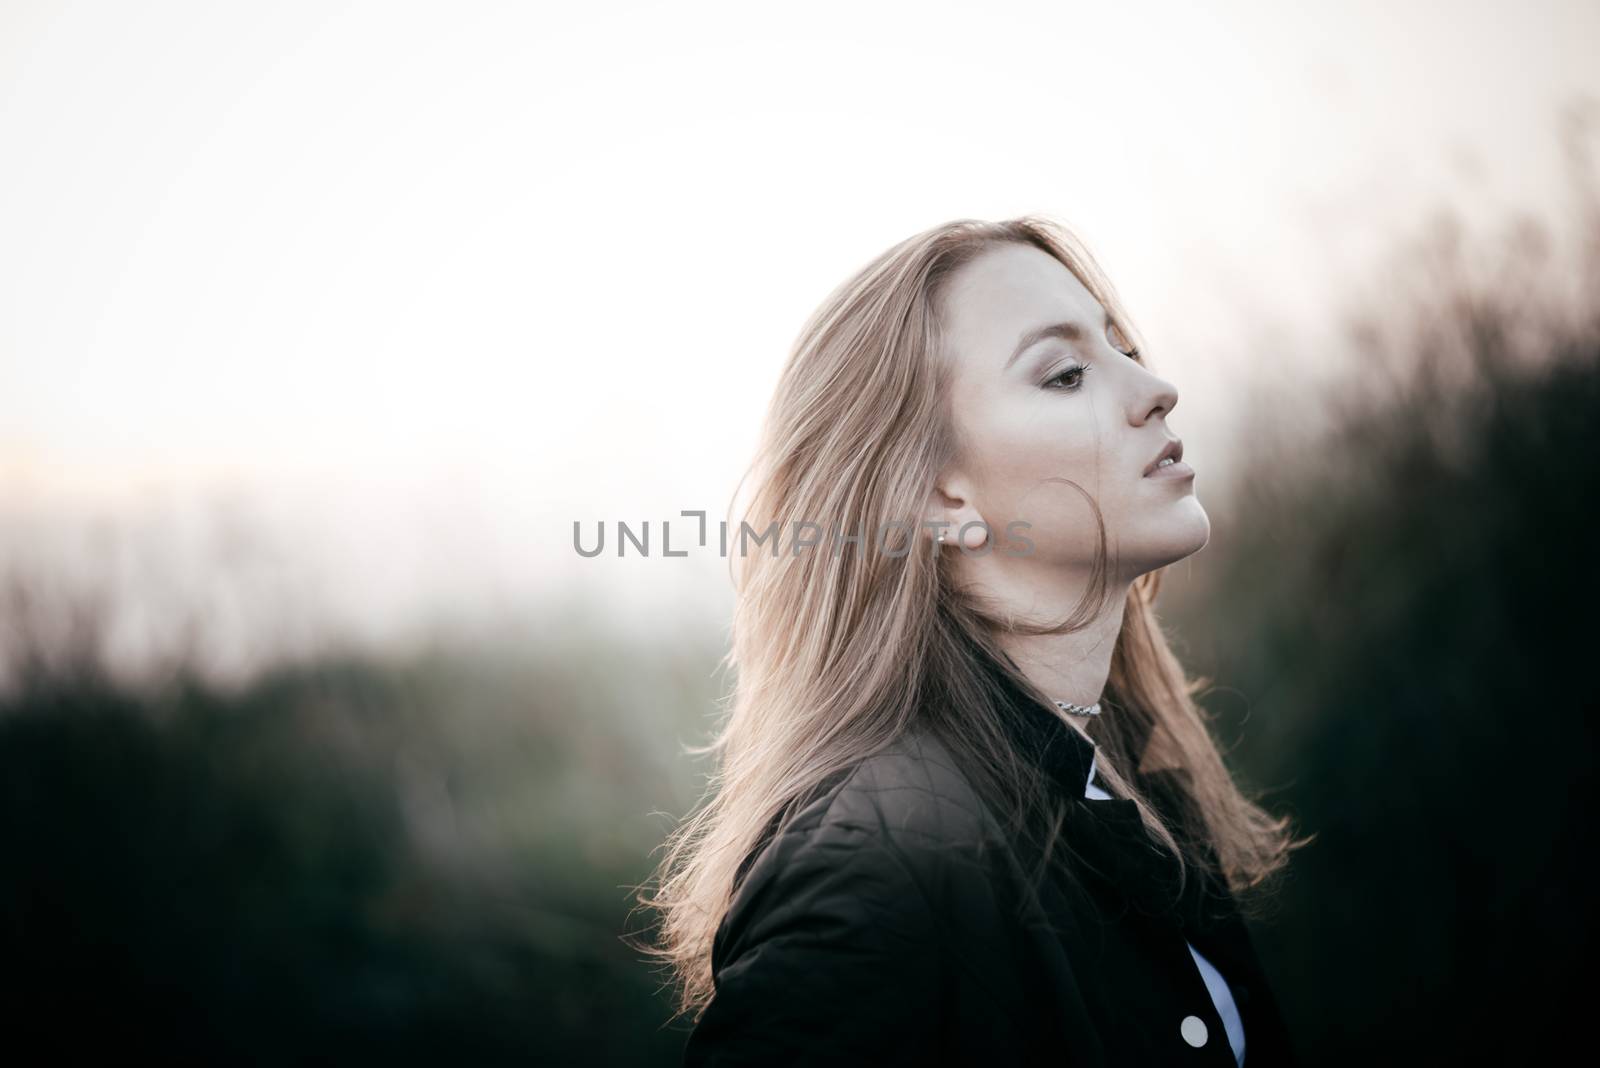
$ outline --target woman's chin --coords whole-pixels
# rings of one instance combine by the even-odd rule
[[[1209,517],[1193,498],[1189,498],[1190,503],[1164,515],[1158,528],[1150,531],[1149,537],[1140,539],[1140,551],[1129,555],[1138,561],[1135,570],[1141,574],[1177,563],[1201,551],[1209,542],[1211,530]]]

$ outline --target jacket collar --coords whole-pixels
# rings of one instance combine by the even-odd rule
[[[1294,1056],[1294,1046],[1244,920],[1224,882],[1204,871],[1192,869],[1179,890],[1176,869],[1165,853],[1151,847],[1135,802],[1126,799],[1092,800],[1085,794],[1098,747],[1093,741],[1015,683],[991,661],[992,675],[1007,731],[1023,752],[1033,754],[1071,803],[1066,814],[1067,850],[1083,862],[1081,870],[1119,901],[1184,938],[1223,971],[1237,1000],[1243,991],[1250,996],[1239,1005],[1253,1058],[1288,1064]],[[1143,785],[1171,788],[1174,778],[1188,775],[1180,769],[1162,769],[1138,774]],[[1134,725],[1133,752],[1143,752],[1151,733]],[[1214,863],[1215,853],[1205,848]]]
[[[998,665],[992,665],[992,680],[999,693],[998,703],[1007,732],[1020,752],[1032,755],[1042,766],[1065,796],[1074,801],[1085,801],[1087,787],[1094,768],[1097,744],[1018,685],[1010,675]],[[1020,671],[1011,657],[1001,653],[1012,669]]]
[[[1128,900],[1146,914],[1170,918],[1192,938],[1205,939],[1219,965],[1240,965],[1236,942],[1213,940],[1214,924],[1241,924],[1234,902],[1221,884],[1204,872],[1191,870],[1178,898],[1178,873],[1167,854],[1153,846],[1135,802],[1128,799],[1088,799],[1086,789],[1094,767],[1097,744],[1020,687],[995,665],[994,680],[1000,691],[1002,717],[1014,742],[1038,761],[1071,804],[1066,815],[1072,851],[1080,854]],[[1172,778],[1188,774],[1178,769],[1164,769],[1140,774],[1142,788],[1172,789]],[[1135,752],[1148,743],[1149,731],[1136,731]]]

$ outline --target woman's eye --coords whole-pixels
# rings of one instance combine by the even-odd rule
[[[1113,347],[1131,359],[1138,360],[1141,354],[1139,349],[1128,342],[1121,329],[1114,322],[1108,325],[1108,331]]]
[[[1083,376],[1091,369],[1087,366],[1081,365],[1072,365],[1054,375],[1045,381],[1044,386],[1048,389],[1065,392],[1071,392],[1081,388]]]

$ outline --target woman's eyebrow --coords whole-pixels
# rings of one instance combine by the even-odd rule
[[[1039,342],[1049,338],[1057,338],[1073,342],[1083,340],[1084,330],[1076,321],[1063,321],[1044,325],[1031,330],[1022,335],[1002,371],[1007,369],[1028,349]],[[1108,311],[1105,324],[1110,325],[1112,320]]]

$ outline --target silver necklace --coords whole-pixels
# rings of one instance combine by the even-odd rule
[[[1092,716],[1097,716],[1101,714],[1101,706],[1098,701],[1090,707],[1059,700],[1054,700],[1053,703],[1061,710],[1071,715],[1083,717]]]

